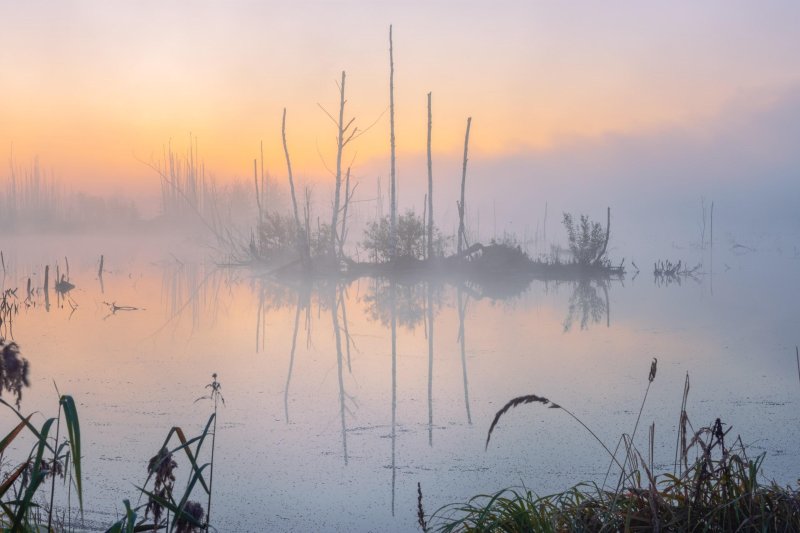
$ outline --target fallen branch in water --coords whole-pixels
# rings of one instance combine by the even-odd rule
[[[108,306],[112,314],[114,314],[118,311],[133,311],[144,310],[146,309],[133,306],[122,305],[118,305],[114,302],[110,303],[106,302],[103,302],[104,305]]]

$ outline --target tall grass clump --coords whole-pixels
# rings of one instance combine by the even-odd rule
[[[75,488],[81,511],[83,510],[83,497],[81,455],[81,438],[80,425],[76,406],[72,397],[68,395],[59,395],[58,413],[56,417],[47,418],[38,429],[31,422],[33,414],[25,416],[17,408],[0,398],[0,403],[11,411],[19,420],[16,426],[0,440],[0,464],[12,464],[11,469],[0,474],[0,528],[4,531],[53,531],[54,515],[55,481],[57,477],[70,481],[69,490]],[[33,443],[27,457],[20,462],[11,462],[6,456],[13,444],[24,446],[25,435],[33,437]]]
[[[730,430],[718,418],[710,425],[694,431],[685,412],[685,401],[688,390],[688,379],[680,418],[675,471],[658,474],[654,472],[653,449],[654,424],[650,426],[649,448],[646,459],[633,443],[650,386],[655,377],[656,361],[652,363],[644,399],[633,432],[622,436],[624,459],[620,459],[581,421],[571,412],[541,396],[531,395],[514,398],[498,411],[487,434],[487,447],[501,417],[514,407],[533,403],[565,411],[592,434],[620,470],[620,479],[615,489],[589,482],[580,483],[563,492],[542,496],[529,489],[505,489],[495,493],[475,496],[465,503],[450,504],[439,509],[425,523],[423,515],[418,521],[426,524],[427,530],[445,532],[658,531],[722,532],[727,531],[763,531],[800,532],[800,488],[761,481],[765,453],[750,459],[740,438],[729,438]]]
[[[206,386],[210,392],[195,401],[209,399],[214,402],[214,410],[199,435],[188,439],[182,428],[176,426],[171,428],[156,454],[149,461],[147,467],[147,477],[144,484],[138,488],[141,494],[139,503],[133,508],[129,500],[124,500],[125,515],[108,529],[108,533],[117,533],[139,531],[164,531],[178,533],[191,533],[209,530],[212,489],[217,410],[219,401],[224,403],[216,373],[213,373],[211,382]],[[189,466],[188,480],[182,491],[176,488],[176,471],[179,467],[178,460],[182,455]],[[211,435],[210,461],[200,464],[203,446]],[[197,491],[208,498],[205,510],[199,501],[192,499]],[[147,500],[142,504],[141,496]]]

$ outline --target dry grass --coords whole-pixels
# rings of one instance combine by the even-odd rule
[[[656,475],[653,469],[653,425],[650,430],[649,457],[647,461],[632,443],[650,386],[656,375],[656,360],[651,365],[644,401],[632,435],[623,434],[624,461],[618,459],[583,422],[561,406],[539,395],[526,395],[509,400],[495,415],[487,435],[487,445],[501,417],[514,407],[535,403],[566,411],[600,442],[620,469],[620,481],[613,490],[591,483],[581,483],[563,492],[541,497],[531,490],[506,489],[494,494],[477,495],[465,503],[450,504],[439,509],[425,522],[423,515],[419,519],[429,530],[446,532],[651,531],[769,531],[800,532],[800,489],[780,486],[773,482],[760,482],[764,454],[750,459],[740,438],[730,440],[721,419],[696,431],[692,429],[685,407],[689,389],[688,374],[685,385],[676,448],[675,471]]]

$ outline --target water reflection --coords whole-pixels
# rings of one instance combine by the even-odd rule
[[[434,323],[433,300],[434,293],[432,284],[429,281],[426,285],[426,333],[428,344],[428,393],[427,397],[428,403],[428,436],[429,446],[433,447],[433,378],[434,356]]]
[[[395,516],[396,484],[396,422],[397,400],[397,310],[396,285],[394,281],[389,281],[389,302],[391,333],[391,444],[391,468],[392,472],[391,481],[391,508],[392,516]],[[383,300],[376,299],[376,304]],[[376,283],[376,295],[378,285]],[[414,305],[411,309],[417,309]]]
[[[210,327],[218,320],[220,310],[226,309],[231,303],[228,298],[221,297],[222,290],[227,286],[229,295],[231,287],[237,280],[227,272],[219,269],[216,265],[203,263],[186,263],[176,260],[161,264],[161,300],[165,311],[166,319],[154,334],[158,334],[168,327],[177,328],[188,311],[192,334],[203,326]]]
[[[601,279],[596,280],[582,279],[575,283],[573,291],[569,301],[568,312],[563,324],[563,332],[569,332],[577,320],[582,331],[588,329],[590,324],[600,323],[605,316],[607,327],[610,327],[609,281]],[[597,292],[602,291],[602,297]]]
[[[416,329],[422,322],[425,316],[425,302],[426,296],[424,283],[413,283],[401,284],[380,278],[376,278],[370,282],[370,288],[362,299],[368,317],[374,321],[378,321],[386,327],[392,327],[392,324],[400,325],[410,330]]]
[[[307,308],[307,306],[301,306],[302,299],[300,293],[298,293],[291,344],[290,356],[286,382],[284,393],[284,400],[285,420],[288,425],[289,421],[289,410],[288,403],[289,393],[297,345],[297,339],[301,312],[303,308]]]
[[[471,426],[472,420],[469,397],[469,390],[467,366],[466,353],[466,337],[465,318],[470,296],[464,297],[460,288],[457,293],[457,305],[459,322],[458,339],[460,347],[461,363],[462,367],[464,398],[467,421]]]
[[[235,484],[247,484],[254,500],[269,502],[269,516],[284,512],[291,521],[312,511],[340,529],[369,530],[364,517],[346,515],[347,504],[363,504],[379,529],[409,530],[416,481],[432,486],[432,507],[456,499],[462,487],[498,488],[525,470],[547,489],[583,479],[586,474],[550,451],[546,440],[562,430],[508,425],[502,454],[486,454],[480,444],[486,421],[509,390],[527,392],[533,381],[542,391],[574,387],[592,398],[607,393],[617,403],[629,405],[617,374],[639,355],[636,350],[653,339],[647,325],[657,322],[662,330],[675,309],[689,309],[692,321],[700,316],[697,291],[662,291],[647,281],[621,291],[608,280],[574,280],[522,283],[458,278],[390,281],[364,278],[343,283],[321,280],[309,285],[239,269],[218,269],[215,265],[174,261],[133,266],[131,274],[108,270],[101,290],[96,262],[82,273],[76,261],[72,273],[82,307],[68,326],[65,319],[70,308],[45,314],[33,271],[19,275],[21,301],[29,275],[34,281],[34,307],[19,306],[25,319],[14,323],[27,351],[37,353],[34,387],[24,391],[27,404],[47,395],[37,382],[55,376],[87,400],[85,419],[101,453],[120,440],[158,441],[161,428],[196,415],[190,406],[181,412],[181,397],[195,398],[192,382],[197,371],[224,369],[232,385],[222,442],[229,461],[220,480],[221,508],[235,518],[242,505]],[[697,328],[690,335],[675,337],[675,353],[696,340],[711,353],[716,340]],[[92,467],[125,485],[121,462],[101,458]],[[612,341],[621,351],[602,358],[586,358],[586,345]],[[120,371],[114,374],[98,362],[100,347],[113,344]],[[149,309],[100,321],[109,312],[104,301]],[[611,428],[623,416],[586,407],[587,413]],[[297,505],[301,492],[323,485],[318,503]],[[158,428],[140,435],[116,419],[141,419],[154,418],[138,427]],[[160,328],[174,333],[159,336],[145,352],[135,341]],[[535,441],[549,461],[532,461],[523,443]],[[742,357],[742,365],[715,365],[728,379],[748,362]],[[60,342],[69,357],[49,357],[51,342]],[[732,287],[735,272],[720,276],[720,291]],[[272,483],[248,476],[253,467],[268,473]],[[596,324],[610,325],[611,298],[615,306],[615,328],[609,332]],[[699,364],[675,354],[676,366],[694,368]],[[118,500],[122,490],[92,497]],[[238,466],[239,457],[254,457],[250,465]],[[267,518],[268,527],[282,529],[277,519]],[[562,331],[591,330],[578,336],[561,334]],[[737,394],[725,389],[720,397],[727,401]],[[139,456],[130,444],[124,457]],[[530,355],[519,347],[537,346]],[[53,340],[37,334],[45,328]],[[252,521],[241,529],[258,529]],[[782,403],[769,408],[783,413]],[[146,368],[164,368],[155,375]]]
[[[339,312],[340,307],[344,310],[343,294],[345,289],[341,285],[340,288],[333,288],[336,292],[332,297],[334,304],[331,308],[331,314],[335,339],[337,363],[337,372],[339,392],[339,404],[341,427],[341,434],[343,451],[343,455],[345,466],[349,463],[347,443],[347,433],[346,414],[353,414],[347,405],[347,400],[353,400],[345,391],[343,369],[344,365],[342,343],[343,329],[346,329],[346,319],[343,320],[345,324],[344,328],[340,325]],[[345,333],[345,342],[349,342]]]

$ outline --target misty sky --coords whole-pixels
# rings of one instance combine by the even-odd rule
[[[348,108],[363,128],[379,120],[347,153],[360,177],[371,182],[388,174],[388,25],[394,24],[398,143],[402,202],[410,203],[424,174],[426,93],[433,91],[435,172],[451,186],[457,179],[466,116],[473,116],[471,173],[476,189],[514,195],[522,186],[540,199],[577,186],[595,191],[627,191],[631,195],[680,187],[691,187],[692,199],[729,184],[740,191],[787,188],[796,193],[800,83],[800,4],[793,2],[496,2],[490,8],[487,2],[185,2],[25,1],[1,0],[0,5],[0,148],[24,169],[37,154],[45,167],[71,186],[102,192],[156,190],[156,178],[135,158],[150,159],[170,140],[180,150],[187,148],[189,133],[196,135],[206,167],[220,180],[249,176],[262,139],[268,170],[276,178],[285,176],[279,124],[283,107],[288,107],[289,142],[300,179],[330,182],[325,166],[333,163],[335,129],[318,105],[334,111],[337,103],[336,79],[347,70]]]

